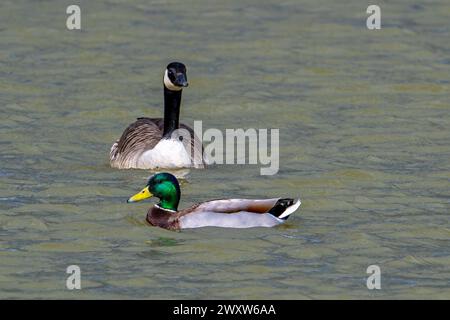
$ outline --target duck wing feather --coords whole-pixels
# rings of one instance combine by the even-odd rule
[[[267,213],[277,202],[279,198],[275,198],[271,199],[223,199],[211,200],[206,202],[200,203],[194,205],[189,208],[179,211],[180,216],[196,212],[208,212],[225,213],[232,214],[230,213],[245,212],[256,213],[260,214]]]

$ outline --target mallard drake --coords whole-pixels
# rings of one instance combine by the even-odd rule
[[[237,228],[264,227],[271,227],[285,222],[291,214],[297,210],[301,204],[300,199],[296,200],[288,198],[258,199],[225,199],[208,201],[196,204],[186,209],[178,211],[178,207],[181,193],[179,184],[175,176],[169,173],[159,173],[150,177],[146,186],[138,193],[127,200],[128,203],[140,201],[154,196],[160,199],[159,203],[151,207],[148,211],[146,219],[151,225],[171,230],[205,227],[207,226]]]
[[[136,168],[141,169],[172,168],[187,168],[191,167],[202,168],[206,165],[207,160],[203,156],[203,148],[202,144],[191,127],[179,122],[179,118],[182,89],[188,85],[185,65],[179,62],[172,62],[166,68],[163,79],[164,89],[164,119],[141,117],[127,127],[120,138],[112,146],[110,152],[110,165],[115,168],[122,169]],[[178,129],[184,129],[180,136]],[[188,133],[190,139],[184,139]]]

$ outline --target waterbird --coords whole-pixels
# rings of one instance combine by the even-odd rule
[[[163,78],[164,90],[164,118],[153,118],[141,117],[127,127],[120,138],[112,146],[110,150],[110,164],[112,168],[125,169],[135,168],[139,169],[176,168],[204,168],[208,161],[203,155],[203,145],[194,133],[193,129],[183,123],[179,123],[179,118],[182,89],[188,86],[186,66],[179,62],[172,62],[167,65]],[[176,135],[178,129],[184,129],[189,135],[189,139],[183,139],[187,135]]]
[[[195,204],[186,209],[178,210],[181,193],[178,181],[172,174],[166,172],[162,172],[151,176],[148,181],[147,185],[138,193],[128,199],[128,203],[138,202],[154,196],[159,198],[159,202],[151,207],[148,211],[146,218],[147,222],[151,225],[171,230],[206,227],[248,228],[255,227],[272,227],[284,223],[289,217],[294,212],[298,209],[301,203],[300,199],[284,198],[260,199],[227,199],[211,200]]]

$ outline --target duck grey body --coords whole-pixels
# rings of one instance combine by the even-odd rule
[[[183,229],[205,227],[245,228],[258,227],[272,227],[286,221],[276,217],[269,213],[254,213],[242,211],[233,213],[226,213],[210,212],[206,212],[193,212],[193,213],[179,218],[180,228]]]
[[[201,204],[194,208],[189,214],[183,215],[179,218],[179,227],[182,229],[204,227],[211,226],[216,227],[239,228],[264,227],[272,227],[279,224],[284,223],[290,214],[297,210],[301,203],[299,199],[296,203],[292,202],[289,206],[282,208],[282,212],[278,216],[270,212],[279,202],[280,198],[273,198],[271,199],[228,199],[208,201]]]

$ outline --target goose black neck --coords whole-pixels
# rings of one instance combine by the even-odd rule
[[[177,91],[173,91],[168,89],[164,85],[164,123],[163,138],[169,138],[174,131],[179,128],[179,118],[182,90]]]

